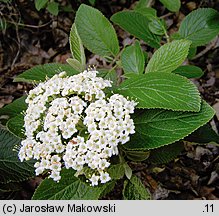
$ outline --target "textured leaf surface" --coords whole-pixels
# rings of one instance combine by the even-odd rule
[[[153,55],[148,64],[146,68],[146,72],[171,72],[181,65],[187,56],[189,51],[189,48],[191,44],[191,42],[186,40],[177,40],[170,43],[168,43],[159,48]]]
[[[176,112],[165,110],[160,109],[144,110],[140,112],[134,120],[136,133],[131,137],[131,141],[123,146],[127,149],[140,150],[144,150],[157,148],[165,145],[170,144],[182,139],[190,134],[197,129],[205,124],[210,120],[211,120],[215,113],[213,109],[205,102],[203,100],[200,112]]]
[[[50,78],[56,74],[64,71],[70,76],[79,73],[69,65],[67,64],[51,63],[47,63],[49,64],[39,65],[34,67],[24,72],[16,77],[15,77],[14,81],[17,82],[25,82],[29,83],[36,82],[45,81],[47,77]]]
[[[124,182],[123,194],[123,198],[126,200],[149,200],[151,198],[150,194],[147,189],[146,189],[142,183],[139,178],[134,175],[132,175],[131,179]]]
[[[23,96],[15,100],[11,103],[7,105],[0,109],[0,115],[6,115],[10,117],[10,118],[14,117],[19,114],[23,111],[27,109],[27,104],[25,102],[26,96]]]
[[[179,66],[178,68],[173,71],[173,73],[178,74],[185,77],[190,78],[199,78],[204,75],[204,73],[201,68],[197,67],[198,66],[188,65],[182,65],[184,66]]]
[[[197,89],[194,84],[185,78],[175,74],[169,73],[161,73],[158,72],[154,73],[149,73],[142,75],[137,76],[124,81],[116,90],[119,93],[137,100],[138,103],[137,108],[160,108],[176,110],[183,111],[199,111],[200,107],[200,102],[201,100]]]
[[[70,33],[69,41],[70,45],[70,48],[73,58],[77,60],[81,65],[81,70],[85,69],[86,64],[86,60],[83,46],[82,42],[78,34],[75,24],[73,24]]]
[[[175,12],[179,11],[179,10],[181,6],[181,1],[179,0],[159,0],[167,9],[173,12]]]
[[[148,159],[148,161],[154,164],[164,164],[169,162],[176,158],[182,152],[184,148],[183,142],[176,142],[176,143],[169,145],[164,146],[153,150],[151,151],[150,156]]]
[[[160,47],[160,37],[157,36],[152,33],[151,32],[149,29],[149,24],[150,20],[145,16],[135,11],[123,11],[115,14],[111,17],[111,20],[125,30],[138,38],[143,40],[151,46],[151,47],[158,48]]]
[[[149,28],[151,32],[157,35],[164,35],[166,30],[165,23],[161,20],[158,18],[154,17],[150,22],[149,24]]]
[[[134,45],[126,47],[122,53],[121,58],[122,66],[124,70],[125,73],[133,73],[142,74],[144,70],[145,66],[145,57],[142,50],[139,42],[137,40],[136,43]]]
[[[0,182],[0,193],[1,199],[4,199],[2,195],[2,193],[6,193],[11,192],[20,191],[24,188],[22,188],[22,184],[15,182],[8,182],[10,183],[2,184]]]
[[[10,119],[7,123],[7,128],[10,132],[18,137],[22,138],[26,137],[24,135],[24,118],[23,114],[18,114],[18,115]]]
[[[1,147],[0,156],[0,182],[6,184],[4,183],[13,182],[17,182],[26,180],[34,175],[34,172],[33,161],[20,162],[18,158],[18,153],[15,149],[15,145],[16,146],[20,145],[21,140],[13,135],[7,131],[2,129],[0,129],[0,149]]]
[[[204,45],[211,41],[213,38],[219,34],[219,13],[215,10],[211,8],[201,8],[192,12],[188,15],[186,17],[182,22],[179,29],[179,34],[180,32],[181,37],[189,40],[192,41],[192,46],[199,46]]]
[[[37,200],[94,200],[98,199],[100,195],[103,190],[103,188],[99,187],[95,187],[89,186],[89,184],[83,182],[78,178],[74,176],[75,172],[73,169],[62,169],[61,175],[61,179],[59,183],[55,182],[51,179],[45,179],[39,186],[35,192],[33,197],[32,198],[32,199]]]
[[[115,56],[118,54],[119,50],[119,46],[118,41],[115,30],[114,29],[110,22],[106,19],[100,11],[89,6],[82,4],[79,8],[76,14],[75,22],[77,29],[79,35],[83,43],[88,49],[94,53],[104,57],[107,56]]]

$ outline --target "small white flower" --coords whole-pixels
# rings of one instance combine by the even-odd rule
[[[100,175],[100,179],[101,183],[105,183],[111,180],[111,177],[110,179],[109,173],[105,172],[101,172]]]
[[[90,179],[89,179],[91,182],[91,186],[95,186],[99,184],[98,183],[100,177],[95,175],[94,173]]]
[[[38,175],[42,174],[45,169],[42,167],[38,167],[35,171],[36,175]]]
[[[58,182],[61,178],[60,173],[59,171],[52,171],[49,177],[53,179],[53,180]]]

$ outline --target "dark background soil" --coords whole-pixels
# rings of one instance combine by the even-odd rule
[[[68,41],[68,37],[77,9],[81,3],[85,3],[89,4],[88,1],[66,1],[68,0],[59,1],[61,6],[70,6],[72,10],[70,12],[60,11],[58,16],[54,16],[44,9],[40,11],[36,11],[33,1],[21,0],[15,0],[8,4],[0,2],[0,15],[1,19],[7,21],[7,27],[0,30],[0,108],[25,94],[33,86],[23,83],[13,83],[13,78],[24,71],[36,65],[51,62],[55,62],[66,63],[66,59],[71,56]],[[209,144],[205,146],[201,145],[192,145],[189,143],[185,143],[185,149],[181,155],[173,161],[165,165],[159,166],[150,165],[143,162],[136,164],[130,162],[130,165],[148,188],[152,194],[153,199],[219,199],[219,148],[213,145]],[[200,66],[205,73],[203,77],[193,80],[199,89],[203,98],[211,105],[213,106],[217,113],[211,124],[217,132],[219,127],[219,39],[218,37],[206,46],[199,47],[196,55],[194,59],[189,61],[189,64]],[[182,2],[182,6],[179,13],[171,13],[167,10],[157,1],[152,5],[158,12],[158,16],[163,16],[169,28],[169,33],[174,33],[182,20],[188,13],[195,9],[202,7],[210,7],[219,11],[219,1],[208,0],[194,1],[186,0]],[[105,1],[97,0],[95,5],[108,19],[114,13],[124,9],[132,9],[137,2],[133,0],[121,0]],[[41,178],[38,177],[22,184],[22,190],[18,192],[5,195],[4,199],[30,199]],[[127,33],[116,27],[121,47],[122,45],[132,42],[133,37]],[[122,192],[121,190],[122,182],[118,182],[116,189],[103,199],[122,199]],[[86,51],[86,54],[89,64],[93,64],[99,67],[105,63],[99,58]]]

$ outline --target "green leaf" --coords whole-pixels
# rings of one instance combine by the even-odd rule
[[[138,38],[143,40],[152,47],[155,48],[159,48],[160,46],[160,37],[157,36],[152,33],[151,32],[149,29],[149,25],[148,25],[150,21],[147,17],[135,11],[122,11],[115,14],[111,17],[111,20],[125,30]]]
[[[5,31],[7,29],[8,25],[8,24],[5,18],[4,17],[0,17],[0,31]]]
[[[148,191],[144,186],[140,180],[139,178],[134,175],[133,175],[131,179],[124,182],[123,194],[123,198],[126,200],[147,200],[151,199],[150,193]]]
[[[56,74],[65,71],[69,76],[74,75],[79,73],[69,65],[68,64],[52,63],[47,63],[49,64],[39,65],[27,70],[21,74],[16,77],[15,76],[14,82],[25,82],[29,83],[45,81],[47,77],[50,78]]]
[[[201,144],[214,143],[218,143],[219,145],[219,136],[212,128],[209,124],[207,124],[201,127],[197,130],[195,131],[187,137],[184,139],[187,141],[196,143]]]
[[[49,2],[47,6],[47,10],[52,14],[56,16],[58,15],[59,11],[59,4],[56,2]]]
[[[35,6],[38,11],[42,9],[43,8],[45,8],[46,4],[50,1],[48,0],[35,0]]]
[[[191,43],[190,41],[184,40],[177,40],[170,43],[168,43],[159,48],[153,55],[151,59],[150,59],[146,68],[146,72],[171,72],[181,65],[186,58],[188,54]]]
[[[119,46],[118,41],[115,30],[114,29],[110,22],[106,19],[100,11],[89,6],[82,4],[81,4],[76,14],[75,22],[77,29],[79,35],[84,45],[92,52],[99,55],[104,57],[107,56],[115,56],[118,54],[119,50]]]
[[[182,152],[184,148],[184,146],[183,142],[178,142],[168,145],[152,150],[151,151],[150,156],[147,161],[148,161],[154,164],[164,164],[169,162],[176,158]]]
[[[111,165],[108,170],[109,176],[110,174],[111,179],[116,180],[122,179],[125,173],[124,167],[123,164],[117,164],[115,165]]]
[[[203,76],[204,74],[204,73],[201,68],[197,67],[198,66],[188,65],[182,65],[184,66],[179,66],[178,68],[173,71],[173,73],[178,74],[185,77],[190,78],[199,78]]]
[[[126,163],[123,164],[123,165],[126,177],[130,180],[132,176],[132,170],[128,164]]]
[[[5,115],[9,116],[9,118],[15,117],[16,116],[22,112],[23,111],[27,109],[27,104],[25,102],[26,96],[23,96],[15,100],[11,103],[7,105],[0,109],[0,115]]]
[[[197,50],[197,47],[190,47],[188,57],[189,60],[194,58],[196,54]]]
[[[1,184],[0,182],[0,195],[2,200],[2,198],[1,193],[5,193],[17,191],[21,191],[23,189],[20,183],[14,182],[9,182],[11,183]]]
[[[135,11],[140,13],[145,16],[150,20],[151,20],[157,17],[157,12],[154,8],[148,7],[148,5],[149,1],[147,0],[140,0],[136,5],[134,9]]]
[[[154,18],[150,21],[149,26],[149,28],[152,33],[158,35],[164,35],[166,31],[165,23],[163,22],[164,21],[158,18]]]
[[[136,5],[135,8],[135,9],[146,8],[150,5],[148,5],[149,1],[150,0],[139,0]]]
[[[137,116],[134,120],[136,133],[132,136],[130,142],[129,142],[123,146],[129,150],[145,150],[157,148],[166,145],[173,143],[182,139],[190,134],[211,120],[215,113],[215,112],[207,103],[203,101],[200,112],[176,112],[165,110],[160,109],[142,110]]]
[[[84,69],[81,63],[76,59],[69,58],[66,60],[69,65],[73,67],[76,71],[81,72],[84,70]]]
[[[141,74],[144,72],[145,64],[145,57],[140,45],[140,44],[137,40],[134,45],[126,47],[122,53],[121,56],[121,60],[122,66],[124,70],[125,73],[132,73]]]
[[[200,46],[204,45],[208,43],[215,37],[219,34],[219,21],[218,23],[219,17],[219,13],[215,10],[211,8],[201,8],[194,11],[193,11],[188,15],[186,17],[182,22],[179,29],[179,33],[181,37],[189,40],[192,41],[192,45],[193,47]]]
[[[4,183],[14,182],[18,182],[26,180],[33,176],[34,176],[34,170],[33,163],[35,161],[30,161],[20,162],[18,158],[18,154],[17,150],[15,150],[20,144],[21,140],[5,130],[0,128],[0,149],[1,147],[0,156],[0,182],[6,184]]]
[[[43,180],[39,187],[36,190],[32,198],[34,200],[97,200],[104,189],[101,187],[93,187],[74,176],[76,172],[72,169],[66,170],[68,169],[62,169],[61,174],[61,179],[58,183],[54,181],[50,178]]]
[[[82,42],[78,34],[75,24],[73,24],[70,32],[69,43],[70,43],[70,47],[73,58],[77,60],[81,65],[81,71],[83,71],[85,69],[86,65],[86,59]],[[70,64],[69,61],[68,63]]]
[[[142,8],[138,8],[136,9],[135,7],[135,11],[136,11],[141,14],[145,16],[150,20],[151,20],[157,17],[157,12],[154,8],[140,7]]]
[[[176,12],[179,11],[179,10],[181,6],[181,1],[179,0],[159,0],[168,10],[172,12]]]
[[[8,121],[6,125],[8,130],[13,134],[18,137],[20,138],[24,138],[25,137],[24,132],[24,118],[23,114],[18,114],[18,115],[12,118]]]
[[[105,196],[112,191],[113,191],[114,188],[116,184],[116,181],[109,181],[111,182],[107,182],[104,186],[105,186],[103,191],[101,193],[99,199],[100,199]]]
[[[133,151],[125,150],[126,157],[130,160],[132,161],[136,161],[138,162],[143,161],[147,159],[149,157],[150,153],[149,151]]]
[[[95,5],[96,1],[97,0],[89,0],[89,2],[93,7]]]
[[[154,73],[149,73],[142,75],[137,76],[124,81],[115,91],[122,95],[131,97],[132,99],[136,99],[138,103],[137,106],[139,108],[159,108],[175,110],[182,111],[193,111],[198,112],[200,109],[200,103],[201,99],[198,91],[196,87],[192,82],[185,78],[181,76],[171,73],[163,73],[158,72]]]

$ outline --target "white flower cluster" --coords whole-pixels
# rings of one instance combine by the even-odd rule
[[[61,179],[60,172],[62,167],[70,168],[83,173],[83,168],[87,167],[92,171],[89,179],[92,186],[107,182],[111,179],[106,169],[110,166],[110,157],[113,155],[118,155],[118,144],[123,144],[129,141],[129,135],[134,133],[134,123],[130,116],[133,113],[136,102],[128,100],[121,95],[115,94],[107,99],[103,90],[105,87],[111,87],[111,82],[102,78],[96,76],[97,71],[85,71],[82,73],[69,77],[66,76],[64,72],[54,76],[49,80],[43,83],[40,83],[37,87],[30,91],[26,100],[28,107],[24,118],[26,139],[22,141],[19,153],[19,157],[21,161],[33,158],[38,160],[35,164],[36,171],[36,175],[42,174],[46,170],[50,170],[50,177],[57,181]]]

